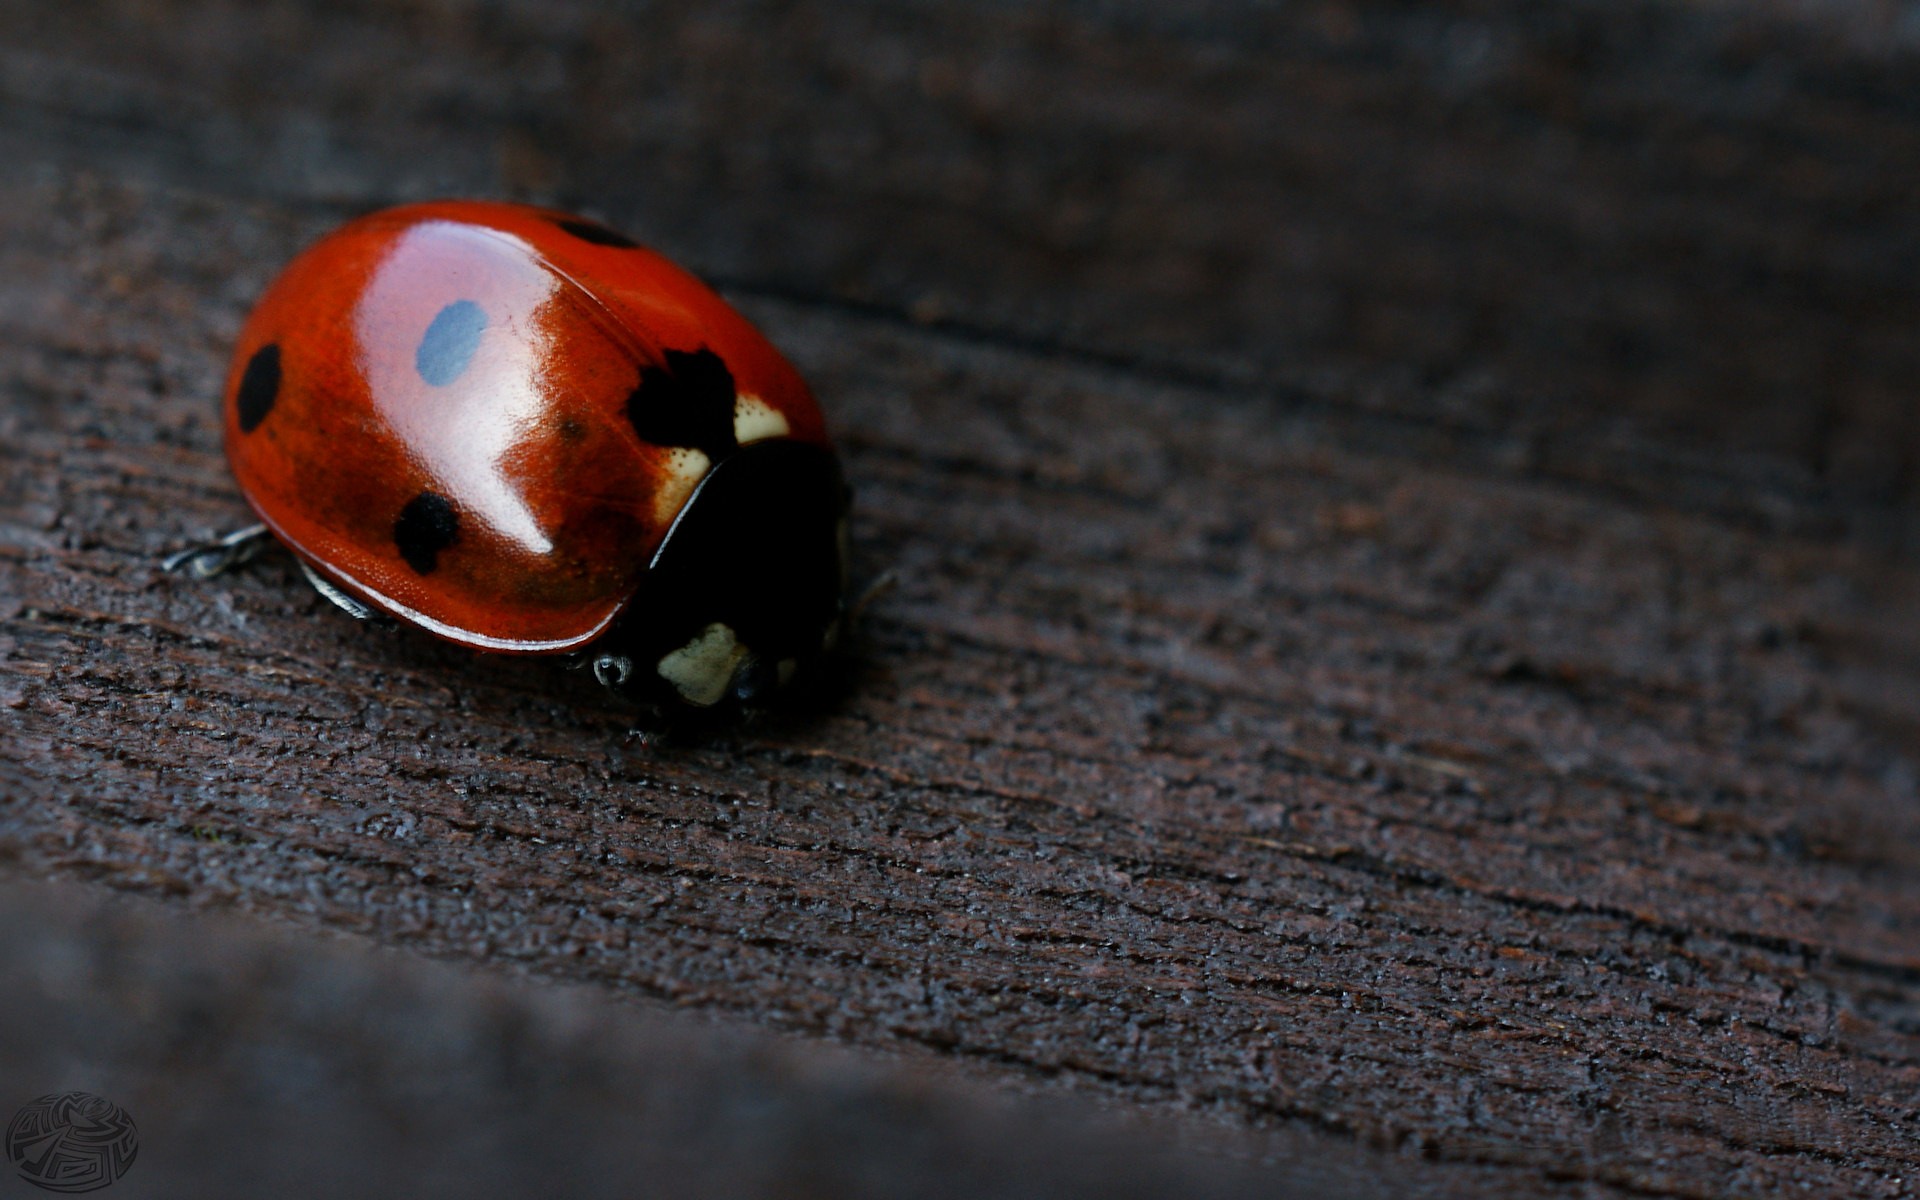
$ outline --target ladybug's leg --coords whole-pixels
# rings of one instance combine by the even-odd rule
[[[624,656],[609,654],[601,654],[593,659],[591,664],[596,680],[616,695],[621,694],[621,689],[632,674],[633,664],[631,659]]]
[[[848,607],[846,618],[849,624],[856,624],[871,604],[895,588],[900,583],[897,571],[888,570],[866,587],[857,599]]]
[[[254,558],[272,540],[265,524],[256,524],[229,533],[216,540],[187,548],[165,558],[161,564],[162,570],[172,572],[187,567],[195,578],[208,579]]]
[[[321,576],[302,560],[299,565],[310,584],[325,598],[357,620],[368,620],[376,615],[372,608],[347,594]]]

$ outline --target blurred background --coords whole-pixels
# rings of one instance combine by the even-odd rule
[[[0,970],[19,969],[0,1028],[0,1118],[40,1092],[85,1086],[124,1103],[146,1131],[140,1163],[109,1195],[339,1194],[1533,1195],[1907,1194],[1920,1058],[1920,404],[1920,6],[1903,0],[1155,0],[610,3],[563,0],[0,0]],[[221,460],[213,400],[246,309],[297,247],[364,210],[446,195],[532,200],[602,218],[708,277],[788,350],[819,390],[861,491],[862,571],[900,570],[837,707],[652,757],[623,740],[630,720],[537,671],[360,633],[320,612],[284,562],[208,590],[159,580],[154,559],[243,515]]]
[[[1755,513],[1833,516],[1906,538],[1919,433],[1905,383],[1914,377],[1916,139],[1911,72],[1920,26],[1904,3],[1695,0],[1437,3],[740,3],[736,4],[9,2],[4,20],[4,140],[18,165],[62,153],[70,163],[323,215],[447,194],[513,197],[594,210],[735,289],[862,304],[905,317],[1300,398],[1362,404],[1451,427],[1540,471],[1608,473],[1610,482],[1661,490],[1670,454],[1683,457],[1702,500]]]

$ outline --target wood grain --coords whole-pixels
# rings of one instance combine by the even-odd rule
[[[140,1151],[113,1194],[126,1197],[299,1195],[529,1196],[848,1197],[1194,1197],[1198,1200],[1284,1194],[1348,1197],[1403,1195],[1393,1160],[1351,1145],[1317,1145],[1298,1157],[1277,1143],[1259,1167],[1224,1157],[1207,1130],[1191,1129],[1185,1148],[1167,1142],[1158,1124],[1102,1117],[1063,1099],[1016,1099],[909,1059],[891,1060],[751,1031],[689,1013],[642,1013],[592,987],[552,987],[208,914],[185,915],[76,884],[21,886],[0,886],[0,954],[10,970],[0,1006],[0,1071],[9,1087],[79,1083],[121,1105],[136,1124]]]
[[[1318,6],[1260,18],[1206,7],[1176,20],[1128,4],[1035,18],[994,4],[600,10],[566,4],[228,5],[9,6],[0,54],[0,324],[7,491],[0,503],[0,831],[16,868],[240,910],[878,1050],[954,1060],[1018,1087],[1041,1081],[1142,1112],[1195,1107],[1239,1128],[1295,1130],[1388,1155],[1415,1185],[1475,1194],[1906,1194],[1914,1175],[1920,1047],[1920,576],[1914,561],[1913,255],[1910,52],[1873,41],[1865,18],[1701,5]],[[862,572],[898,571],[836,683],[802,710],[688,742],[642,747],[588,679],[353,625],[313,597],[284,558],[208,586],[161,576],[160,553],[240,521],[211,401],[245,308],[282,261],[349,210],[435,192],[483,192],[583,204],[714,274],[813,381],[846,450]]]

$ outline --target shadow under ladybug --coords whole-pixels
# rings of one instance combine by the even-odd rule
[[[631,601],[606,631],[583,649],[557,656],[568,668],[588,670],[611,694],[658,714],[684,720],[697,713],[723,718],[767,707],[798,678],[816,677],[861,608],[893,581],[884,576],[855,604],[848,604],[849,553],[847,523],[851,494],[832,454],[807,445],[778,442],[743,447],[714,465],[687,501],[649,562]],[[252,560],[276,539],[261,523],[168,556],[161,567],[207,580]],[[358,620],[392,619],[334,583],[297,553],[299,568],[319,594]]]

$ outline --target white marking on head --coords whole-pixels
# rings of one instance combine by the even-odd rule
[[[686,644],[662,657],[657,664],[657,673],[673,686],[689,703],[703,707],[714,705],[724,696],[739,664],[748,654],[747,648],[739,643],[733,629],[721,623],[711,623]]]
[[[789,434],[790,426],[786,417],[755,395],[742,393],[737,395],[734,408],[734,428],[736,441],[742,445],[761,440],[783,437]]]

